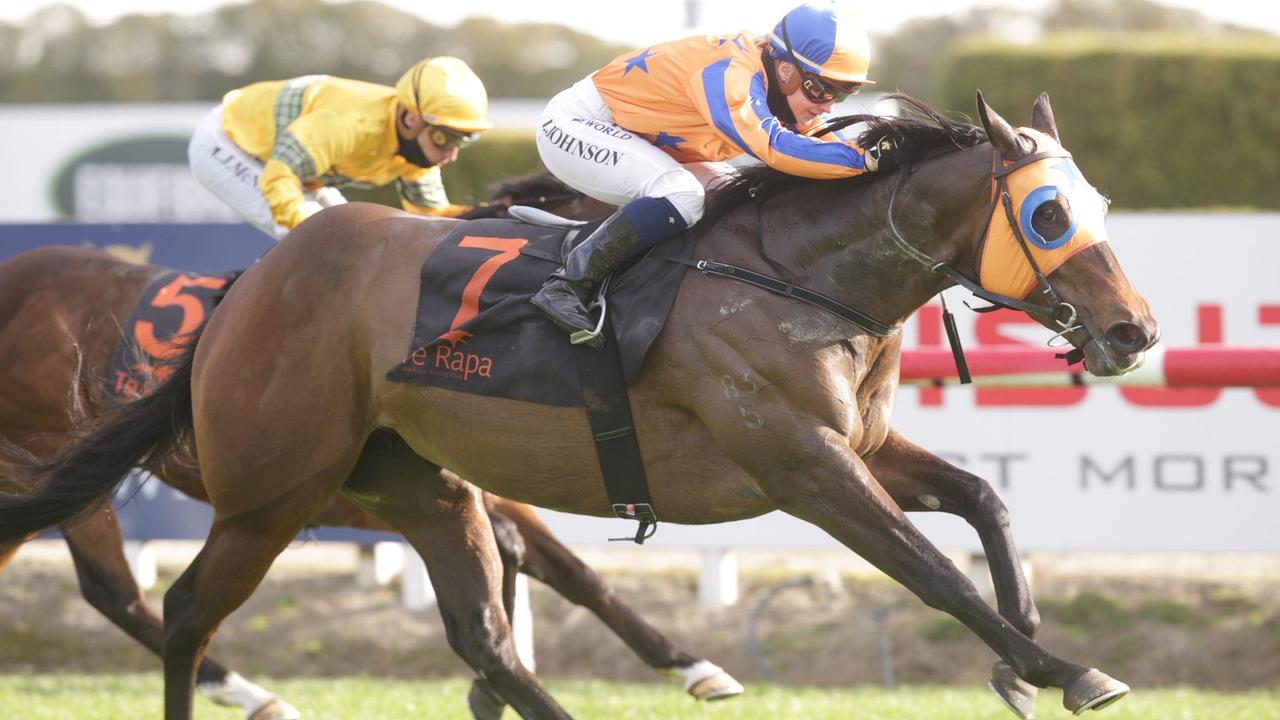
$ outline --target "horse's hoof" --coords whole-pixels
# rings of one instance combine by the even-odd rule
[[[744,687],[735,679],[721,668],[710,662],[703,660],[693,665],[677,670],[686,677],[685,690],[696,700],[713,701],[732,697],[744,693]]]
[[[477,678],[473,683],[468,695],[468,704],[474,720],[499,720],[503,714],[506,704],[487,681]]]
[[[991,679],[987,687],[1002,701],[1009,710],[1023,720],[1033,720],[1038,689],[1034,686],[1017,676],[1010,666],[1003,662],[996,662],[993,667]]]
[[[1090,669],[1074,681],[1064,691],[1063,706],[1077,716],[1086,710],[1099,710],[1117,701],[1129,692],[1129,686],[1095,669]]]
[[[278,698],[273,698],[246,715],[246,720],[299,720],[301,716],[300,712],[288,703]]]

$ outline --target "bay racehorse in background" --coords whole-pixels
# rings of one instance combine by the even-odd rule
[[[1031,127],[1016,130],[978,98],[982,128],[953,120],[904,97],[905,117],[867,118],[861,146],[891,137],[901,149],[902,171],[839,181],[810,181],[761,170],[719,191],[698,230],[695,255],[769,274],[783,267],[794,282],[862,313],[857,323],[759,287],[687,273],[669,316],[628,393],[653,502],[669,522],[708,523],[744,519],[779,509],[818,526],[933,606],[961,620],[999,655],[991,687],[1024,716],[1038,686],[1063,688],[1063,705],[1074,712],[1105,707],[1129,688],[1100,671],[1055,656],[1033,639],[1040,621],[1019,568],[1006,511],[987,482],[948,464],[895,432],[888,424],[898,381],[902,321],[939,292],[959,281],[1024,310],[1079,350],[1093,375],[1117,375],[1137,367],[1159,334],[1147,304],[1128,282],[1105,239],[1103,198],[1082,178],[1059,141],[1046,95],[1033,108]],[[202,653],[219,623],[251,594],[275,557],[336,493],[343,493],[404,534],[429,567],[453,648],[524,718],[570,717],[516,658],[502,606],[500,559],[479,493],[471,484],[522,502],[587,515],[610,515],[585,409],[535,404],[388,381],[385,373],[401,361],[413,326],[420,267],[453,225],[424,223],[384,207],[350,204],[311,217],[240,278],[168,379],[153,395],[125,406],[54,462],[26,473],[36,491],[0,502],[0,539],[22,537],[103,501],[130,468],[154,461],[192,432],[215,519],[203,550],[166,594],[164,654],[167,720],[190,719],[193,679]],[[969,580],[909,522],[903,511],[927,508],[960,514],[977,528],[999,589],[998,610],[987,606]]]
[[[0,439],[8,444],[9,455],[48,461],[74,437],[76,429],[89,427],[108,409],[104,394],[111,358],[135,303],[155,278],[167,272],[163,267],[130,263],[92,248],[57,246],[33,250],[0,263]],[[695,699],[719,699],[741,693],[741,685],[712,663],[689,655],[644,621],[607,587],[603,580],[557,540],[529,506],[484,493],[484,501],[504,563],[504,598],[510,612],[516,571],[540,579],[568,599],[593,611],[652,668],[681,678]],[[112,507],[104,507],[60,526],[75,565],[82,594],[104,616],[156,654],[162,653],[162,623],[137,586],[123,555],[121,531]],[[197,670],[197,687],[214,702],[242,706],[251,720],[285,720],[299,715],[291,705],[207,656]],[[575,218],[604,214],[608,207],[595,208],[579,194],[545,174],[511,180],[498,186],[490,215],[499,214],[507,203],[543,206]],[[156,477],[195,500],[208,501],[190,448],[181,448],[157,467]],[[311,527],[351,527],[395,532],[391,528],[341,495],[333,497],[309,523]],[[477,679],[469,700],[476,718],[497,718],[503,705],[483,679]],[[203,319],[201,304],[192,296],[177,295],[166,306],[181,314],[181,325],[198,326]],[[0,569],[13,558],[23,541],[0,543]]]

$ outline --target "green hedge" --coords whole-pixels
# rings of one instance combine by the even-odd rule
[[[1074,35],[1050,36],[1029,47],[988,40],[972,40],[956,45],[946,60],[940,81],[942,106],[975,116],[974,89],[981,89],[990,104],[1014,125],[1029,125],[1031,105],[1040,91],[1049,91],[1062,140],[1092,183],[1112,196],[1116,207],[1131,209],[1233,207],[1280,209],[1280,39],[1251,36],[1177,36],[1146,34]]]
[[[492,187],[499,182],[545,170],[538,156],[532,133],[492,132],[484,134],[478,142],[462,151],[456,161],[445,166],[442,170],[446,190],[453,203],[469,203],[489,199]],[[399,207],[399,201],[393,186],[388,186],[372,190],[344,190],[344,194],[351,200],[374,202]]]

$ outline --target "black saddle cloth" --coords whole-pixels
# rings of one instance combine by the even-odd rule
[[[122,329],[122,334],[115,348],[103,387],[104,398],[110,403],[126,402],[151,393],[167,376],[169,370],[165,360],[177,352],[176,345],[184,340],[186,335],[202,326],[238,272],[219,275],[206,275],[168,270],[155,275],[139,297]]]
[[[422,266],[415,332],[404,360],[386,374],[388,379],[458,391],[565,407],[582,404],[582,394],[567,334],[552,324],[528,300],[560,264],[563,250],[585,239],[596,224],[571,229],[537,226],[506,219],[486,219],[461,224],[434,249]],[[664,325],[688,265],[673,260],[691,258],[695,243],[694,233],[687,233],[660,244],[610,280],[606,298],[627,385],[633,384],[651,344]]]

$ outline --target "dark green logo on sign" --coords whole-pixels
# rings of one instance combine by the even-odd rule
[[[239,220],[238,216],[197,182],[189,170],[187,158],[188,137],[179,135],[156,135],[135,137],[97,146],[74,157],[57,173],[53,182],[54,205],[61,218],[87,222],[202,222]]]

